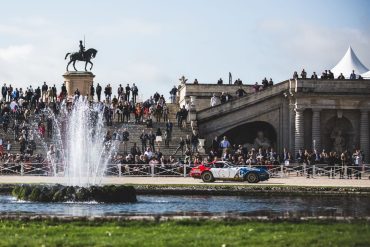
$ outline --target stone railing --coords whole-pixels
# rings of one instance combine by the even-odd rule
[[[223,104],[218,105],[214,107],[210,107],[199,111],[197,111],[197,120],[203,120],[215,115],[231,112],[255,103],[277,95],[281,94],[289,89],[289,81],[285,81],[263,90],[249,94],[243,97],[232,100]]]

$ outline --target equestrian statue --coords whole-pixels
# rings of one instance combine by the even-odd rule
[[[66,70],[69,71],[68,68],[71,63],[73,64],[73,68],[74,68],[76,72],[77,70],[75,66],[76,61],[84,61],[85,63],[85,71],[87,71],[87,67],[86,69],[88,63],[91,64],[90,70],[92,69],[93,65],[93,64],[90,60],[96,57],[97,51],[96,49],[92,48],[90,48],[85,51],[85,47],[82,41],[80,39],[79,48],[79,52],[69,53],[66,54],[65,58],[66,60],[69,55],[70,60],[67,65]]]

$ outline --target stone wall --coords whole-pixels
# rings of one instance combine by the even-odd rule
[[[368,163],[370,156],[369,139],[370,127],[369,123],[370,101],[370,80],[298,80],[285,81],[257,93],[252,93],[246,96],[209,109],[209,100],[213,92],[224,91],[228,87],[236,92],[237,86],[232,87],[228,85],[220,87],[216,85],[208,86],[204,84],[185,86],[180,91],[180,100],[185,100],[188,95],[197,96],[197,119],[200,131],[206,138],[209,145],[212,138],[243,124],[258,121],[267,122],[273,126],[277,134],[277,147],[279,152],[286,146],[294,155],[299,148],[312,149],[315,139],[315,147],[321,150],[322,148],[333,149],[333,140],[330,136],[331,128],[341,125],[347,132],[343,134],[346,141],[346,146],[351,152],[353,148],[360,148],[365,154],[365,159]],[[249,85],[249,91],[245,89],[248,93],[253,90]]]
[[[221,85],[217,84],[181,84],[179,87],[178,98],[179,96],[179,102],[180,106],[185,105],[187,101],[190,101],[190,96],[195,96],[197,101],[197,110],[202,110],[206,108],[210,107],[210,100],[214,92],[219,96],[222,92],[229,93],[232,97],[236,98],[236,91],[240,86],[236,85],[222,84]],[[248,93],[253,93],[253,85],[242,85],[241,87]]]

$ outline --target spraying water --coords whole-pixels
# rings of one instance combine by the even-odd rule
[[[61,105],[60,113],[56,116],[49,111],[49,116],[53,122],[53,143],[49,149],[47,157],[55,176],[63,176],[66,178],[68,185],[83,186],[99,185],[106,170],[109,161],[116,150],[117,143],[111,141],[104,125],[104,105],[101,103],[94,103],[90,102],[83,97],[74,100],[72,105],[68,106],[65,103]]]

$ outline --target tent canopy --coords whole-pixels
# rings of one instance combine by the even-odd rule
[[[347,78],[349,78],[353,70],[354,70],[356,75],[359,75],[368,71],[370,70],[365,66],[362,63],[358,58],[354,52],[351,46],[350,45],[345,55],[331,71],[333,72],[335,77],[337,77],[342,73]]]
[[[360,75],[362,76],[362,77],[366,79],[370,79],[370,71],[367,72]]]

